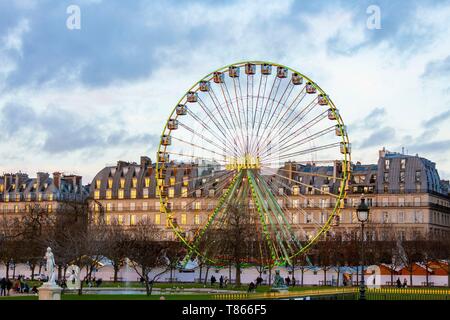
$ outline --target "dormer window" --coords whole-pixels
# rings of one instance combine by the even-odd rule
[[[389,170],[390,168],[390,160],[385,160],[385,170]]]
[[[125,178],[121,178],[120,181],[120,188],[123,188],[121,189],[125,188]]]
[[[137,178],[135,177],[133,177],[132,182],[132,187],[135,188],[137,187]]]
[[[405,170],[406,168],[406,159],[401,159],[400,168],[401,170]]]
[[[150,179],[151,178],[147,177],[145,179],[145,186],[146,188],[150,187]]]
[[[100,189],[101,187],[101,180],[99,179],[97,180],[96,181],[96,189]]]

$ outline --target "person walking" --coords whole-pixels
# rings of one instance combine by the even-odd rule
[[[219,280],[219,287],[222,288],[223,288],[224,278],[222,274]]]
[[[215,286],[214,285],[216,281],[216,279],[213,274],[211,277],[210,283],[211,281],[211,286]]]
[[[6,290],[7,282],[5,278],[2,278],[0,281],[0,288],[1,288],[0,292],[0,296],[6,296]]]
[[[397,286],[397,288],[401,288],[402,287],[401,280],[398,278],[396,282]]]
[[[404,277],[403,288],[407,288],[407,279],[405,278]]]

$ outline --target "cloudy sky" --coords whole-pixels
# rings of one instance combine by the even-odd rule
[[[153,157],[164,121],[178,100],[191,85],[210,72],[224,65],[243,60],[267,60],[287,65],[311,77],[330,95],[348,125],[354,160],[375,163],[380,147],[399,152],[403,146],[411,154],[417,153],[436,162],[442,178],[450,178],[450,4],[446,1],[227,1],[207,1],[39,0],[0,0],[0,124],[3,132],[0,142],[0,172],[16,172],[59,171],[82,174],[87,182],[103,167],[119,160],[138,161],[141,154]],[[69,30],[66,25],[67,7],[74,4],[81,8],[81,30]],[[377,4],[381,11],[381,29],[367,29],[367,7]]]

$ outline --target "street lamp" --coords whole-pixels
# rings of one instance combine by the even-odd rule
[[[362,268],[360,286],[360,300],[365,300],[365,293],[364,272],[364,224],[368,221],[369,215],[369,208],[365,202],[365,198],[361,198],[361,202],[357,208],[357,217],[359,221],[360,223],[361,221],[361,256]]]

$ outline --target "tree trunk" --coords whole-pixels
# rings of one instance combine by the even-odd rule
[[[358,285],[359,281],[359,266],[357,266],[356,271],[357,269],[356,280],[356,285]]]
[[[229,282],[231,285],[232,275],[232,266],[230,263],[229,268]]]
[[[30,265],[31,275],[31,280],[34,281],[34,277],[36,265],[33,263]]]
[[[426,262],[425,266],[426,270],[426,285],[428,288],[429,284],[429,280],[428,267]]]
[[[294,283],[295,277],[295,266],[292,266],[292,284],[293,288],[295,285],[295,281]]]
[[[200,265],[199,268],[199,283],[203,282],[202,281],[202,271],[203,267],[201,263]]]
[[[326,278],[327,270],[325,266],[323,270],[324,272],[324,286],[328,285],[327,284],[327,280],[326,282],[327,276]]]
[[[392,286],[394,282],[393,278],[394,272],[396,270],[390,269],[391,280],[391,284]]]
[[[9,279],[9,273],[10,263],[5,263],[6,271],[6,279]]]
[[[13,263],[13,279],[15,279],[16,265],[17,264]]]
[[[68,267],[66,264],[63,269],[63,277],[62,275],[63,280],[66,280],[67,269]]]
[[[39,263],[39,272],[37,273],[41,274],[42,268],[42,263]]]
[[[114,264],[113,266],[114,272],[113,281],[115,284],[118,280],[118,276],[119,268],[118,264]]]
[[[304,285],[304,268],[302,268],[301,271],[301,287],[305,286]]]
[[[236,285],[239,286],[241,285],[241,268],[239,263],[237,263],[235,267],[236,269]]]
[[[208,266],[207,265],[205,279],[204,281],[204,285],[207,285],[209,271],[210,267]]]
[[[411,265],[410,274],[410,282],[409,286],[412,287],[413,285],[413,268]]]

